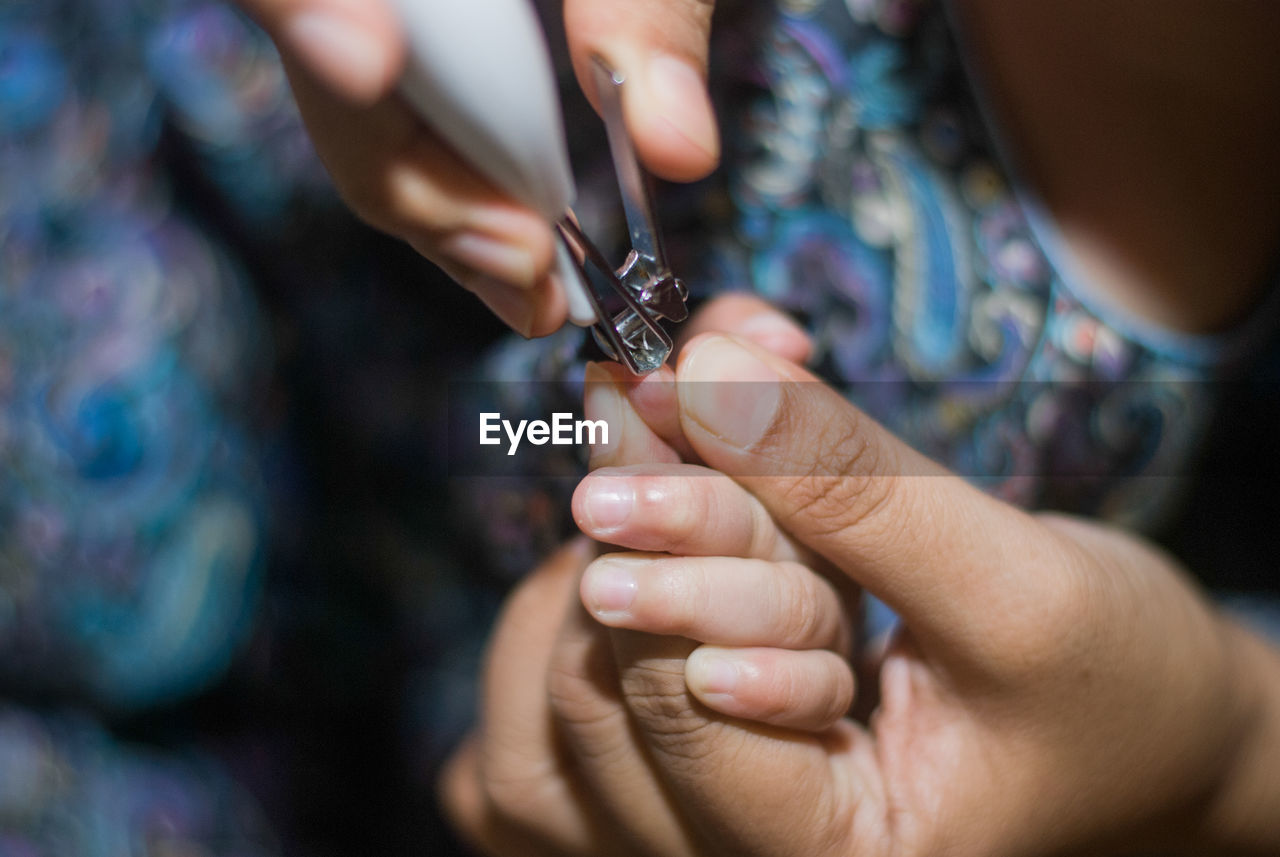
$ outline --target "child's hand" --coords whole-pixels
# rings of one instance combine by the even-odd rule
[[[850,614],[857,605],[857,588],[845,585],[843,593],[808,566],[818,558],[794,545],[757,500],[729,478],[705,468],[676,462],[697,460],[681,433],[671,370],[636,380],[614,363],[589,367],[585,417],[608,420],[614,441],[606,448],[593,448],[592,473],[575,492],[574,515],[583,533],[603,543],[650,553],[610,553],[592,562],[581,582],[581,600],[596,620],[610,627],[685,638],[706,644],[693,651],[684,668],[689,689],[708,707],[732,716],[804,730],[823,730],[846,714],[853,699],[854,677],[847,659],[851,654]],[[796,325],[755,297],[732,295],[715,300],[696,315],[683,333],[733,330],[789,360],[806,358],[811,343]]]
[[[586,535],[618,546],[665,553],[609,553],[594,560],[581,581],[581,601],[596,620],[612,628],[685,638],[705,644],[692,651],[684,667],[687,686],[707,707],[728,715],[804,730],[822,730],[846,715],[853,698],[854,680],[847,658],[851,655],[850,610],[855,593],[841,592],[801,561],[801,554],[757,501],[727,477],[692,465],[600,469],[582,483],[574,498],[575,517]]]

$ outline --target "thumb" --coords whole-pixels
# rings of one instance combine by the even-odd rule
[[[399,76],[405,49],[396,16],[386,0],[239,0],[241,6],[266,30],[282,53],[298,63],[337,94],[353,102],[371,104],[387,94]]]
[[[705,81],[713,0],[655,0],[646,3],[633,0],[566,0],[564,12],[568,41],[578,78],[589,98],[595,97],[590,58],[598,55],[626,79],[623,105],[627,124],[642,160],[653,173],[674,181],[691,181],[705,176],[717,165],[720,150],[719,137]]]
[[[947,644],[948,652],[986,659],[1013,628],[1014,617],[1039,616],[1045,598],[1063,583],[1054,540],[1031,516],[986,495],[909,448],[834,391],[803,370],[750,343],[722,336],[708,336],[692,341],[682,353],[676,376],[684,435],[706,464],[735,478],[761,501],[783,528],[896,610],[923,643],[930,638]]]

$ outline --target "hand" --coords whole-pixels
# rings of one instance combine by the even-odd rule
[[[679,363],[680,426],[693,451],[750,492],[797,546],[813,549],[899,611],[906,624],[880,669],[880,708],[867,726],[843,720],[822,735],[760,726],[716,714],[690,696],[686,687],[689,640],[616,630],[587,662],[562,661],[552,675],[559,726],[579,784],[571,804],[651,854],[1046,853],[1121,845],[1184,845],[1263,851],[1280,841],[1277,789],[1270,774],[1280,757],[1280,667],[1274,652],[1212,612],[1169,559],[1131,537],[1078,520],[1024,514],[988,498],[918,457],[805,372],[748,345],[718,337],[691,342]],[[549,806],[523,807],[532,829],[551,830]]]
[[[715,644],[702,647],[703,664],[713,676],[717,652],[758,666],[742,676],[735,694],[722,698],[708,685],[707,700],[732,714],[797,729],[822,730],[845,713],[853,690],[849,666],[838,654],[849,650],[848,592],[841,592],[801,564],[807,557],[777,530],[758,503],[729,479],[704,471],[694,480],[658,477],[645,481],[640,494],[650,499],[610,539],[642,549],[648,543],[677,546],[687,555],[663,568],[651,567],[629,607],[599,616],[616,625],[668,631]],[[615,695],[602,698],[593,688],[612,679],[598,675],[609,639],[575,602],[583,565],[592,555],[580,544],[567,549],[532,575],[510,600],[493,640],[486,679],[481,731],[456,758],[445,781],[446,800],[475,841],[498,853],[629,853],[619,841],[618,814],[590,800],[590,784],[577,775],[579,753],[594,754],[613,736],[592,726],[600,720],[626,716]],[[615,463],[652,454],[674,462],[676,454],[657,440],[631,405],[635,399],[655,406],[671,386],[651,376],[642,382],[593,384],[594,409],[616,410],[624,421],[611,421],[617,441],[605,454]],[[736,294],[715,300],[694,317],[689,328],[733,328],[785,354],[803,358],[811,346],[801,330],[757,299]],[[660,787],[636,756],[637,746],[623,743],[604,778],[610,794],[623,782],[634,781],[632,795],[656,808]],[[679,834],[679,818],[667,815],[664,823],[624,834],[635,843],[668,843]],[[614,562],[625,559],[616,553],[591,566],[596,580]],[[700,510],[695,531],[686,516],[666,513],[691,507]],[[686,596],[673,601],[663,596],[673,586]],[[585,598],[592,599],[591,573],[582,585]],[[595,368],[608,379],[617,366]],[[695,612],[679,609],[691,603],[704,605]]]
[[[535,213],[504,197],[429,130],[394,92],[406,50],[387,0],[240,0],[279,46],[302,115],[320,155],[345,201],[367,222],[408,242],[475,294],[512,328],[526,336],[547,334],[563,324],[567,311],[563,292],[550,273],[554,248],[550,227]],[[642,159],[655,174],[673,180],[691,180],[709,173],[719,158],[719,141],[704,83],[712,3],[708,0],[567,0],[564,15],[574,64],[581,81],[590,81],[588,59],[597,53],[629,78],[623,110]]]
[[[812,376],[752,345],[712,336],[687,344],[677,371],[681,431],[696,455],[752,492],[783,530],[894,608],[906,625],[881,667],[879,710],[867,729],[847,722],[809,745],[713,716],[688,697],[676,668],[690,644],[638,634],[614,638],[622,697],[675,801],[724,853],[941,853],[1013,854],[1196,841],[1260,849],[1280,842],[1280,789],[1261,783],[1262,758],[1277,764],[1276,654],[1211,611],[1170,559],[1128,535],[1066,517],[1027,515],[984,495],[913,453]],[[772,783],[794,783],[782,808]]]
[[[718,556],[694,556],[647,563],[630,604],[618,611],[595,601],[601,577],[618,555],[592,560],[596,552],[584,539],[570,544],[522,583],[503,609],[485,661],[480,727],[453,759],[442,780],[443,801],[465,836],[486,852],[503,855],[631,855],[696,853],[681,811],[669,803],[662,781],[628,721],[628,710],[621,700],[610,635],[579,604],[579,591],[600,617],[618,627],[643,627],[712,643],[701,648],[712,682],[717,651],[758,667],[754,673],[741,672],[735,693],[721,697],[713,683],[706,688],[708,701],[732,714],[799,730],[820,731],[845,714],[854,688],[848,666],[837,653],[848,651],[850,631],[840,592],[799,563],[792,545],[730,480],[709,477],[674,482],[706,511],[704,538],[691,537],[678,516],[662,516],[661,479],[647,480],[654,503],[617,531],[633,538],[752,557],[732,563]]]
[[[681,435],[673,375],[668,368],[637,380],[616,364],[593,364],[587,369],[586,418],[606,420],[612,429],[612,444],[592,448],[590,466],[595,474],[580,485],[574,500],[575,517],[583,532],[603,542],[640,551],[665,552],[676,556],[612,553],[592,564],[581,584],[582,602],[598,621],[611,627],[687,637],[705,644],[692,652],[686,664],[687,686],[707,707],[735,717],[818,732],[845,715],[852,701],[853,675],[846,659],[852,652],[849,627],[860,602],[858,588],[838,576],[843,592],[810,569],[827,564],[781,534],[759,502],[726,477],[703,467],[678,464],[700,460]],[[757,297],[731,293],[712,300],[683,325],[677,346],[706,331],[733,331],[778,356],[797,362],[807,359],[813,345],[803,330]],[[736,677],[734,693],[723,692],[724,678]],[[625,504],[626,518],[615,517]]]
[[[674,371],[667,365],[638,379],[615,363],[588,365],[585,406],[592,419],[604,419],[611,427],[611,444],[591,447],[590,468],[648,462],[697,462],[701,461],[685,440],[679,422]],[[806,331],[759,297],[745,292],[719,295],[698,309],[678,330],[673,361],[688,341],[706,332],[731,332],[793,363],[804,363],[811,356],[813,344]]]

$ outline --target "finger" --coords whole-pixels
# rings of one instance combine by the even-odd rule
[[[776,648],[727,648],[705,645],[695,650],[686,661],[685,676],[687,687],[707,707],[728,716],[752,720],[790,729],[815,732],[827,729],[846,715],[853,703],[855,683],[850,665],[836,653],[822,650],[798,651]]]
[[[676,452],[681,461],[697,463],[696,455],[685,439],[680,424],[674,370],[665,364],[657,370],[638,379],[630,376],[623,386],[627,400],[636,414],[659,440]]]
[[[689,857],[698,853],[678,807],[659,782],[642,747],[638,743],[618,686],[618,675],[606,629],[588,616],[574,597],[557,637],[547,680],[547,689],[558,735],[562,736],[568,757],[603,815],[609,819],[611,846],[599,853],[618,853],[631,843],[639,853]]]
[[[729,333],[755,343],[788,361],[799,364],[806,363],[812,354],[813,343],[807,332],[794,321],[759,297],[746,293],[731,293],[717,297],[693,314],[687,324],[681,326],[677,346],[677,352],[683,345],[702,333]]]
[[[687,325],[683,325],[676,349],[698,332],[717,331],[739,335],[790,361],[805,362],[812,353],[812,343],[807,333],[794,322],[762,300],[752,295],[738,294],[719,297],[693,315]],[[658,439],[677,452],[683,462],[698,463],[697,455],[684,437],[680,422],[674,370],[667,366],[639,379],[628,377],[623,384],[626,397],[636,413]]]
[[[584,380],[584,415],[588,421],[603,420],[608,427],[608,442],[591,446],[589,466],[593,470],[600,467],[636,463],[679,463],[679,453],[657,435],[637,412],[627,394],[627,387],[638,383],[628,376],[625,369],[616,363],[588,363]]]
[[[724,646],[764,646],[792,649],[828,649],[844,653],[850,648],[850,628],[838,594],[829,583],[799,563],[718,557],[692,557],[610,552],[590,563],[579,587],[583,604],[598,621],[609,626],[662,635],[672,635]]]
[[[1028,516],[987,496],[911,450],[812,375],[750,343],[712,335],[688,344],[678,367],[681,414],[685,434],[708,465],[728,473],[748,489],[797,541],[814,549],[895,609],[920,636],[937,636],[985,650],[993,636],[987,630],[993,616],[1036,615],[1039,599],[1065,584],[1046,555],[1058,543]]]
[[[494,811],[486,799],[480,771],[479,741],[475,735],[470,735],[445,765],[438,784],[439,804],[449,822],[472,849],[490,855],[536,855],[540,857],[564,857],[565,852],[540,842],[538,837],[510,825]]]
[[[388,93],[398,79],[404,59],[405,47],[397,20],[389,4],[380,0],[241,0],[241,4],[269,34],[283,53],[306,66],[312,74],[334,93],[356,103],[371,104]]]
[[[687,659],[698,644],[679,637],[662,637],[625,630],[610,631],[624,701],[638,733],[654,763],[654,769],[679,806],[689,807],[691,822],[706,841],[715,843],[715,854],[805,854],[823,857],[853,853],[852,836],[856,819],[882,817],[888,808],[871,737],[848,721],[842,720],[821,735],[724,716],[703,705],[688,689],[685,672]],[[762,782],[786,789],[786,805],[810,811],[780,812],[777,788],[760,788]]]
[[[598,852],[601,823],[590,811],[590,804],[575,789],[576,780],[556,742],[551,710],[545,689],[559,624],[564,621],[578,576],[593,551],[585,540],[576,540],[553,556],[515,591],[501,614],[486,659],[481,694],[481,724],[475,770],[483,821],[489,837],[500,827],[504,842],[521,836],[573,854],[589,854]],[[460,793],[462,811],[478,798],[464,791]],[[474,788],[460,781],[458,788]]]
[[[546,837],[540,831],[512,823],[486,800],[480,772],[478,740],[472,735],[458,750],[442,772],[439,788],[439,802],[452,826],[475,852],[502,857],[590,857],[600,852],[575,850],[553,837]]]
[[[494,314],[514,331],[526,338],[548,335],[562,326],[567,316],[567,308],[563,294],[554,276],[546,277],[530,290],[523,290],[486,276],[447,266],[442,266],[463,287],[477,296]]]
[[[638,379],[616,364],[605,363],[590,371],[589,383],[600,384],[608,376],[625,402],[618,402],[615,396],[602,397],[595,405],[602,413],[614,414],[629,440],[627,444],[594,450],[591,462],[593,468],[630,463],[673,460],[669,452],[675,452],[675,460],[697,463],[697,455],[684,437],[680,422],[674,372],[666,366]],[[694,316],[691,326],[739,333],[788,359],[805,360],[811,351],[811,341],[802,329],[758,298],[744,295],[720,298]]]
[[[459,829],[469,836],[471,832],[481,826],[484,814],[484,802],[479,783],[478,744],[475,735],[469,735],[454,752],[442,768],[437,786],[438,803],[455,828]]]
[[[684,343],[700,332],[717,331],[739,335],[790,361],[802,363],[808,360],[812,352],[812,341],[803,328],[756,296],[741,294],[720,296],[694,314],[687,325],[682,325],[676,348],[676,354]],[[691,463],[698,463],[697,455],[685,438],[680,423],[674,371],[669,366],[665,366],[626,387],[627,397],[638,415],[663,442],[678,452],[682,460]]]
[[[467,165],[446,143],[420,123],[400,99],[392,95],[364,108],[339,101],[304,68],[286,60],[285,66],[301,113],[318,152],[343,199],[357,215],[376,228],[402,238],[457,278],[461,272],[482,274],[529,291],[547,278],[555,249],[550,228],[539,215],[511,201]]]
[[[640,156],[652,172],[669,180],[688,181],[703,177],[715,167],[720,153],[719,137],[705,81],[713,0],[659,0],[642,4],[626,0],[567,0],[564,9],[566,31],[578,78],[589,98],[594,98],[592,56],[600,56],[628,81],[623,90],[625,119]]]
[[[694,465],[634,465],[596,470],[579,484],[572,501],[573,516],[583,533],[595,539],[629,549],[697,556],[725,556],[782,561],[801,561],[804,557],[756,498],[724,474]]]

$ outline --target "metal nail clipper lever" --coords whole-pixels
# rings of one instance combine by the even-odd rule
[[[585,259],[602,274],[627,307],[612,317],[596,302],[597,325],[593,329],[602,348],[613,357],[622,361],[636,374],[645,374],[661,367],[673,348],[672,340],[657,322],[664,319],[679,323],[687,318],[687,288],[670,272],[652,208],[647,177],[640,165],[623,119],[620,91],[625,81],[597,58],[593,63],[595,83],[621,193],[632,248],[622,266],[613,271],[600,252],[567,216],[558,225],[562,240],[574,240],[585,252]],[[594,302],[594,291],[587,289]],[[578,271],[586,279],[586,270]]]
[[[616,270],[577,224],[570,211],[575,194],[552,67],[541,29],[529,0],[395,0],[410,48],[401,90],[425,121],[499,188],[542,214],[558,230],[557,271],[568,298],[570,318],[579,325],[591,325],[601,347],[637,375],[659,369],[672,350],[672,340],[657,322],[664,319],[679,323],[687,317],[687,289],[669,270],[651,204],[647,176],[641,168],[623,120],[620,91],[626,83],[600,60],[594,61],[593,79],[606,128],[633,249]],[[603,300],[593,287],[588,271],[593,268],[608,290]],[[621,303],[621,312],[611,312],[607,305]]]

